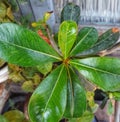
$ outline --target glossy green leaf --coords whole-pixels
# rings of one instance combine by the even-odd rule
[[[66,70],[64,66],[60,66],[52,72],[49,76],[45,78],[35,91],[32,96],[29,103],[29,115],[32,122],[58,122],[62,117],[65,110],[67,97],[67,74]]]
[[[98,33],[96,29],[92,27],[85,27],[83,28],[79,31],[79,32],[77,36],[76,43],[74,47],[71,52],[71,55],[74,55],[79,53],[90,48],[92,45],[93,47],[93,44],[97,41],[98,37]]]
[[[80,18],[80,7],[79,6],[72,3],[68,3],[63,9],[61,13],[61,22],[62,22],[66,20],[72,20],[76,22],[78,25]]]
[[[102,41],[111,35],[112,31],[112,29],[110,29],[106,31],[100,35],[97,41],[100,42],[98,41]]]
[[[2,115],[0,115],[0,122],[10,122]]]
[[[23,121],[25,118],[24,114],[20,111],[16,110],[13,110],[9,111],[5,113],[4,112],[4,117],[10,122],[23,122]]]
[[[115,46],[116,41],[117,42],[119,38],[119,31],[115,31],[115,33],[113,29],[110,29],[110,30],[106,32],[102,35],[100,36],[96,44],[89,49],[79,54],[78,55],[78,56],[91,55],[95,55],[99,53],[99,52],[104,50],[107,49],[111,48],[114,44]]]
[[[58,36],[58,43],[61,51],[65,59],[67,58],[72,47],[76,39],[77,31],[77,24],[75,22],[71,21],[64,21],[60,26]]]
[[[77,118],[81,116],[82,116],[82,115],[86,110],[86,97],[85,90],[81,87],[79,78],[78,77],[73,71],[68,71],[69,76],[68,83],[67,93],[68,91],[67,96],[67,104],[66,109],[64,115],[65,118]]]
[[[15,24],[9,23],[5,23],[7,24],[1,24],[0,27],[0,58],[1,58],[8,62],[22,66],[34,66],[39,64],[43,64],[49,62],[55,62],[59,60],[61,60],[59,56],[54,49],[50,46],[34,32],[31,31]]]
[[[85,77],[90,81],[95,84],[102,89],[106,91],[120,91],[120,59],[116,58],[104,57],[95,57],[91,58],[81,59],[71,61],[71,65],[72,65]]]

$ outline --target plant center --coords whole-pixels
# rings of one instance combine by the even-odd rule
[[[64,60],[63,59],[63,64],[68,65],[69,64],[69,60],[71,59],[68,58]]]

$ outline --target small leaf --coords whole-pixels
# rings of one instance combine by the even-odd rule
[[[80,18],[80,7],[79,6],[72,3],[68,3],[63,9],[61,13],[61,22],[68,20],[72,20],[76,22],[78,25]]]
[[[41,79],[40,75],[36,73],[33,77],[33,81],[35,86],[38,86],[40,84],[41,80]]]
[[[32,96],[29,103],[29,114],[31,121],[36,122],[58,122],[62,117],[65,109],[67,96],[67,73],[65,68],[63,67],[65,66],[60,66],[52,72],[49,76],[44,79],[35,91]]]
[[[0,14],[1,12],[0,16],[0,20],[3,19],[6,15],[7,9],[6,5],[2,2],[0,2]],[[0,22],[1,22],[2,21],[0,21]]]
[[[114,99],[120,101],[120,92],[118,91],[119,92],[114,92],[110,93]]]
[[[67,104],[66,109],[64,115],[65,118],[77,118],[81,116],[82,116],[82,115],[86,109],[86,97],[85,90],[81,87],[79,78],[78,77],[73,71],[68,71],[69,77],[68,82],[68,86],[67,93],[68,91],[67,96]]]
[[[58,43],[62,53],[65,59],[69,56],[69,53],[76,39],[77,31],[77,24],[75,22],[71,21],[64,21],[60,26],[58,36]]]
[[[69,121],[67,122],[92,122],[93,118],[94,118],[94,114],[90,113],[92,112],[86,111],[83,115],[82,117],[74,119],[69,119]]]
[[[4,112],[4,117],[8,119],[9,122],[21,122],[25,119],[24,114],[20,111],[16,110],[13,110],[9,111],[5,113]]]
[[[33,92],[34,88],[34,85],[32,81],[30,79],[29,81],[25,81],[22,85],[22,89],[26,92]]]
[[[97,42],[94,46],[87,50],[77,55],[80,56],[91,55],[95,55],[99,53],[99,52],[104,50],[107,49],[111,48],[114,44],[115,46],[116,41],[117,42],[119,38],[119,30],[116,28],[117,29],[113,28],[107,31],[108,32],[102,33],[104,34],[100,36]]]
[[[97,41],[98,37],[98,33],[96,29],[92,27],[85,27],[83,28],[79,31],[79,32],[77,36],[76,42],[74,43],[76,43],[73,48],[71,52],[71,55],[74,55],[79,53],[90,48],[92,45],[93,47],[93,44]]]
[[[55,62],[61,60],[60,57],[54,49],[50,46],[34,32],[33,32],[29,30],[19,26],[15,24],[9,23],[5,23],[7,24],[1,24],[0,27],[0,58],[1,58],[8,62],[22,66],[35,66],[41,64],[43,64],[49,62]]]
[[[15,71],[9,74],[9,79],[16,83],[21,82],[25,80],[23,76],[22,76],[20,72],[17,72]]]
[[[44,76],[48,74],[52,69],[52,64],[53,63],[50,62],[37,66],[37,68]]]
[[[9,122],[4,116],[0,115],[0,122]]]
[[[25,67],[24,69],[23,67],[22,74],[26,79],[34,79],[35,74],[38,72],[38,71],[37,67]]]
[[[108,57],[93,57],[95,58],[90,58],[74,60],[70,62],[72,66],[73,66],[86,78],[90,81],[95,84],[102,89],[104,90],[102,91],[119,91],[120,89],[120,59],[111,57],[112,58]]]
[[[111,100],[109,100],[107,106],[107,111],[108,115],[112,115],[114,112],[114,107]]]
[[[52,11],[48,11],[50,12],[45,12],[43,18],[43,22],[45,22],[46,23],[49,19],[50,18],[52,13],[54,12]]]

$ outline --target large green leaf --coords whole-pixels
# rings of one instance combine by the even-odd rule
[[[62,22],[66,20],[72,20],[76,22],[78,25],[80,18],[80,7],[79,6],[72,3],[68,3],[63,9],[61,13],[61,22]]]
[[[63,67],[65,66],[60,66],[52,72],[49,76],[45,78],[35,91],[32,96],[29,103],[29,112],[30,118],[32,122],[58,122],[62,117],[64,113],[66,105],[67,95],[67,73],[65,68]]]
[[[107,49],[111,48],[114,44],[115,46],[116,41],[117,42],[119,38],[119,32],[116,28],[116,32],[114,29],[115,28],[111,29],[101,35],[98,40],[96,44],[89,49],[79,54],[78,55],[78,56],[91,55],[95,55],[99,53],[99,52],[104,50]]]
[[[74,55],[88,49],[97,41],[98,37],[98,33],[96,29],[92,27],[86,27],[82,28],[79,32],[77,36],[76,43],[76,44],[72,50],[71,53],[71,55]]]
[[[81,116],[83,116],[81,115],[85,112],[86,108],[86,97],[84,89],[81,87],[79,78],[78,77],[73,71],[68,71],[69,77],[68,81],[68,85],[67,92],[68,92],[67,97],[67,103],[66,110],[64,114],[64,117],[67,118],[77,118]]]
[[[60,26],[58,36],[58,43],[63,55],[65,59],[67,58],[72,47],[76,39],[77,31],[78,30],[77,25],[74,21],[64,21]]]
[[[15,24],[9,23],[5,23],[7,24],[1,24],[0,27],[0,58],[1,58],[8,62],[23,66],[33,66],[44,63],[49,62],[55,62],[61,59],[54,49],[50,46],[34,32],[33,32],[29,30],[19,26]]]
[[[120,59],[116,58],[104,57],[93,57],[95,58],[90,58],[74,60],[71,61],[71,65],[72,65],[84,76],[90,81],[97,85],[97,86],[106,91],[120,91]]]

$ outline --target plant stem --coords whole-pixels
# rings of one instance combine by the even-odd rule
[[[61,54],[54,40],[52,35],[51,35],[49,30],[48,27],[46,28],[48,36],[50,40],[52,46],[58,53],[58,54],[62,55]]]

